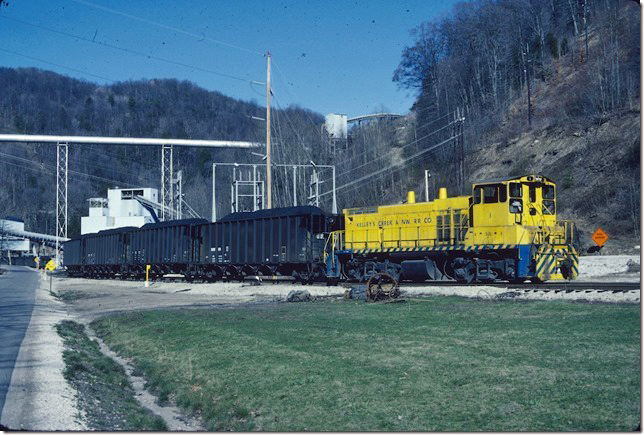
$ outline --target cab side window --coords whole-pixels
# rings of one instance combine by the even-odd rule
[[[483,191],[484,203],[489,204],[503,202],[507,201],[507,189],[506,185],[502,184],[496,184],[494,185],[489,185],[483,186]]]
[[[523,205],[522,198],[523,194],[522,183],[510,183],[509,186],[510,199],[509,206],[509,212],[512,213],[518,214],[522,213]]]
[[[522,190],[522,184],[520,183],[511,183],[509,184],[510,196],[512,198],[522,198],[523,194]]]
[[[496,186],[484,186],[483,189],[484,203],[488,204],[492,203],[496,203],[499,202],[498,187]]]

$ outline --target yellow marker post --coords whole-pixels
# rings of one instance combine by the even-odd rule
[[[150,265],[146,265],[146,274],[145,287],[149,287],[149,271],[151,267]]]

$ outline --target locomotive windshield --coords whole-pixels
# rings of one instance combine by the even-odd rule
[[[542,213],[545,215],[555,215],[555,187],[552,185],[544,185],[542,189],[542,194],[543,202]]]

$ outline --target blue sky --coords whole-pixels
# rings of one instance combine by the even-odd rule
[[[193,0],[189,1],[149,0],[9,0],[9,5],[0,9],[1,42],[0,47],[0,67],[37,67],[98,83],[155,78],[178,78],[232,97],[265,105],[265,88],[250,81],[266,81],[266,51],[271,50],[274,108],[296,104],[323,114],[331,112],[356,116],[382,110],[405,114],[413,104],[414,95],[399,89],[391,79],[405,46],[413,44],[409,31],[423,22],[442,17],[450,11],[456,0],[290,1]]]

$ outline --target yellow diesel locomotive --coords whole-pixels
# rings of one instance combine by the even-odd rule
[[[365,281],[375,274],[385,273],[398,280],[424,281],[429,280],[454,280],[467,283],[503,280],[513,282],[573,279],[578,275],[578,256],[573,244],[575,228],[573,222],[557,220],[556,209],[556,187],[554,182],[542,175],[528,175],[473,183],[471,196],[448,197],[445,187],[440,189],[438,198],[429,202],[416,202],[414,192],[409,192],[406,204],[343,209],[343,229],[331,232],[327,246],[327,277],[332,278]]]

